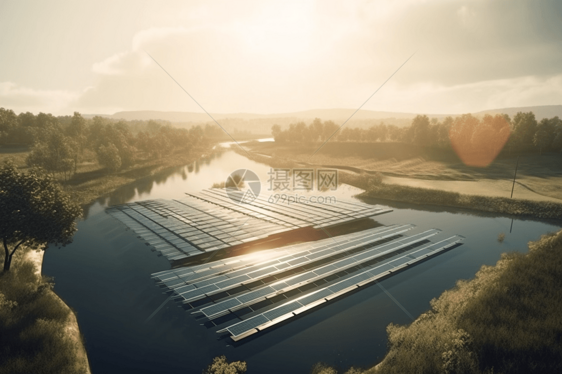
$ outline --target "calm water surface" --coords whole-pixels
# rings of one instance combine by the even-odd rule
[[[182,198],[185,192],[199,191],[225,179],[234,170],[248,168],[257,173],[262,181],[262,193],[267,194],[269,168],[228,150],[188,166],[177,168],[121,189],[91,206],[84,221],[79,222],[73,244],[61,249],[51,249],[46,253],[42,273],[55,278],[55,290],[76,312],[93,373],[200,373],[216,356],[225,354],[229,360],[247,360],[250,373],[308,373],[313,364],[321,361],[345,369],[352,365],[366,367],[374,364],[384,356],[387,342],[386,327],[389,323],[405,324],[412,320],[378,286],[371,286],[334,302],[235,347],[229,339],[220,339],[216,333],[172,302],[150,279],[150,274],[170,268],[168,261],[152,252],[126,227],[103,211],[109,205],[158,198]],[[493,265],[504,251],[527,251],[526,243],[537,239],[546,232],[559,230],[560,225],[515,219],[510,235],[510,218],[422,208],[411,209],[396,203],[393,212],[375,217],[381,224],[414,223],[417,231],[435,227],[444,230],[441,236],[459,234],[467,238],[463,245],[380,282],[414,318],[428,309],[430,300],[455,285],[456,280],[471,278],[483,264]],[[336,191],[323,194],[349,197],[361,191],[351,186],[342,186]],[[503,244],[497,243],[497,235],[503,232],[507,234]]]

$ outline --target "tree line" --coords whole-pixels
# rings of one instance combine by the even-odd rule
[[[537,152],[554,151],[562,153],[562,120],[557,117],[537,121],[533,112],[519,112],[512,119],[507,115],[486,115],[480,118],[469,114],[465,114],[454,118],[449,116],[441,120],[423,115],[418,115],[414,118],[409,126],[403,127],[381,123],[366,129],[346,127],[341,128],[332,121],[323,121],[317,118],[309,124],[301,122],[291,124],[283,131],[279,125],[273,125],[272,134],[276,142],[283,143],[306,143],[323,142],[327,140],[342,142],[400,142],[430,147],[481,150],[506,147],[509,151],[520,152]]]
[[[16,115],[12,110],[0,108],[0,145],[21,145],[31,147],[31,151],[26,161],[29,166],[38,166],[53,174],[57,174],[66,179],[76,172],[77,165],[85,159],[94,158],[104,167],[111,172],[133,165],[139,159],[159,159],[174,153],[188,151],[205,139],[217,136],[217,129],[213,125],[195,126],[189,129],[175,128],[163,121],[117,121],[97,116],[87,119],[77,112],[70,116],[62,116],[56,117],[51,114],[40,113],[36,115],[28,112]]]

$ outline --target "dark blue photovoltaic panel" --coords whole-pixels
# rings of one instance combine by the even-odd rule
[[[233,336],[240,335],[247,331],[257,327],[262,324],[268,322],[267,318],[260,314],[231,326],[227,328]]]

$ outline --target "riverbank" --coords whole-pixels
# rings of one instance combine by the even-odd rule
[[[556,233],[544,235],[538,241],[529,243],[529,252],[504,254],[495,266],[483,266],[472,280],[459,280],[454,288],[446,291],[431,301],[431,310],[422,314],[411,324],[403,326],[391,324],[387,327],[389,341],[387,354],[381,362],[372,368],[365,370],[351,368],[346,374],[451,373],[479,374],[502,373],[553,373],[562,371],[562,319],[559,314],[562,303],[562,229]],[[314,374],[338,374],[336,369],[320,364]]]
[[[559,220],[562,216],[562,203],[557,199],[544,199],[530,200],[504,197],[491,195],[487,196],[467,193],[461,193],[437,189],[433,189],[396,184],[390,184],[383,182],[386,178],[378,173],[361,171],[360,169],[352,170],[339,170],[338,176],[341,183],[345,183],[366,190],[360,196],[389,201],[393,201],[419,205],[431,205],[463,209],[521,217],[550,220]],[[328,167],[337,168],[337,165],[319,165],[307,163],[301,163],[296,160],[257,154],[250,148],[247,153],[236,149],[235,151],[255,161],[263,163],[275,168],[308,167]],[[469,192],[469,187],[463,190]]]
[[[415,187],[396,185],[389,185],[382,183],[378,185],[372,184],[368,185],[366,191],[361,196],[385,200],[398,201],[413,204],[434,205],[493,213],[518,217],[525,217],[542,219],[547,220],[560,220],[562,216],[562,204],[548,201],[536,201],[487,196],[469,195],[452,192]]]
[[[179,152],[157,159],[139,159],[131,166],[110,174],[94,160],[87,160],[77,165],[76,173],[68,180],[59,180],[68,193],[81,205],[85,206],[90,204],[100,197],[104,196],[120,187],[133,183],[139,179],[155,175],[170,168],[187,165],[214,152],[219,151],[216,141],[199,145],[188,152]],[[1,147],[0,152],[0,162],[11,159],[19,169],[28,169],[25,160],[30,151],[28,147]]]
[[[0,373],[5,374],[50,373],[91,374],[87,356],[74,312],[53,292],[51,280],[41,276],[41,268],[44,250],[23,249],[15,254],[10,272],[0,275],[0,358]]]
[[[216,144],[211,143],[201,146],[199,146],[188,153],[178,153],[159,159],[155,159],[141,160],[130,167],[111,174],[107,173],[106,170],[96,165],[82,165],[81,169],[69,180],[62,183],[66,191],[81,205],[88,205],[94,202],[95,200],[108,194],[119,188],[135,182],[140,179],[155,175],[170,168],[187,165],[210,154],[220,150],[214,150]]]
[[[76,348],[76,369],[79,370],[83,368],[85,374],[91,374],[87,355],[81,334],[80,333],[78,322],[75,314],[57,294],[51,291],[53,298],[57,300],[61,307],[67,309],[69,314],[64,329],[68,337],[74,344]],[[31,262],[34,266],[36,275],[41,276],[42,265],[45,251],[43,250],[29,250],[25,255],[24,260]]]

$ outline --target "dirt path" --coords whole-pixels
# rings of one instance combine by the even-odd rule
[[[391,184],[440,190],[452,192],[457,192],[462,194],[501,197],[511,197],[512,181],[508,180],[494,180],[484,179],[477,181],[456,181],[434,180],[426,180],[410,178],[396,177],[384,177],[384,183]],[[548,201],[560,203],[562,199],[552,196],[547,196],[536,191],[526,183],[525,178],[520,182],[516,182],[513,195],[513,198],[537,201]]]

